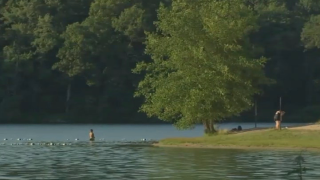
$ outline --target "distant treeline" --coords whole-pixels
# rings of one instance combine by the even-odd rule
[[[30,123],[53,122],[60,120],[76,123],[161,123],[161,120],[172,122],[182,128],[201,122],[205,124],[222,120],[254,122],[254,101],[258,102],[258,121],[272,121],[273,113],[279,109],[279,97],[282,97],[282,109],[287,112],[285,120],[292,122],[313,121],[320,119],[320,2],[316,0],[196,0],[26,0],[0,0],[0,123]]]

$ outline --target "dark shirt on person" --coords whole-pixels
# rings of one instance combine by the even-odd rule
[[[280,113],[276,113],[274,116],[274,119],[275,121],[280,120]]]

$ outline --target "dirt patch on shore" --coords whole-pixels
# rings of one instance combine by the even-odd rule
[[[301,125],[291,126],[287,127],[283,126],[282,129],[286,129],[303,130],[320,130],[320,124],[309,124],[305,125]],[[250,132],[259,132],[269,130],[274,128],[267,127],[269,128],[255,128],[245,129],[241,131],[238,131],[230,132],[230,134],[240,134]]]
[[[320,130],[320,124],[315,124],[311,125],[308,125],[296,127],[288,127],[289,129],[300,130]]]

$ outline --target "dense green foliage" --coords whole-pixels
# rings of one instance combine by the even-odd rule
[[[191,127],[194,123],[203,122],[207,124],[240,114],[242,120],[253,121],[252,104],[256,98],[258,102],[259,120],[272,121],[272,115],[279,107],[279,96],[283,97],[283,109],[287,112],[286,117],[294,121],[313,120],[319,118],[320,96],[320,3],[316,0],[229,0],[225,1],[159,0],[146,1],[140,0],[0,0],[0,123],[27,122],[40,122],[59,118],[76,122],[130,123],[145,122],[160,122],[157,118],[174,123],[182,128]],[[138,111],[140,107],[147,115],[155,117],[151,119]],[[272,78],[276,83],[269,84]]]
[[[256,17],[250,9],[238,0],[230,0],[230,4],[220,1],[199,1],[174,1],[170,8],[161,7],[158,12],[159,20],[157,24],[158,33],[148,34],[147,43],[147,53],[151,55],[153,63],[138,63],[137,70],[147,70],[147,74],[143,81],[139,84],[138,95],[144,95],[146,102],[142,107],[142,111],[146,112],[149,116],[153,115],[167,121],[174,121],[178,128],[190,128],[196,123],[203,122],[206,128],[212,131],[214,123],[224,118],[231,117],[250,108],[253,95],[259,92],[258,84],[266,81],[263,71],[264,59],[254,60],[250,58],[248,51],[254,51],[248,47],[247,34],[256,28]]]

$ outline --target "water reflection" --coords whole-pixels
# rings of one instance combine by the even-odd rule
[[[303,176],[306,172],[307,174],[307,171],[311,171],[315,169],[307,168],[305,165],[306,162],[304,157],[303,157],[301,153],[294,159],[294,161],[296,166],[290,171],[288,172],[288,176],[296,174],[299,180],[303,180],[304,179]]]
[[[275,179],[283,179],[296,180],[300,178],[311,180],[316,180],[320,179],[320,172],[315,171],[320,167],[320,153],[312,152],[303,152],[304,161],[301,167],[306,167],[307,173],[300,176],[292,173],[288,174],[298,167],[292,160],[297,157],[297,152],[281,151],[262,151],[201,149],[165,148],[152,147],[146,143],[100,142],[78,142],[68,146],[41,146],[37,145],[33,146],[25,145],[18,146],[4,145],[0,146],[0,179],[75,179],[97,180],[104,179],[128,179],[149,180],[153,179],[186,180],[239,179],[250,179],[254,180]]]
[[[161,155],[153,157],[152,161],[157,163],[157,171],[148,177],[151,179],[156,177],[160,174],[165,174],[168,179],[246,179],[260,180],[264,179],[297,179],[297,176],[288,176],[288,172],[292,170],[295,165],[289,164],[296,156],[296,152],[280,151],[258,151],[236,150],[193,149],[192,149],[179,149],[161,148]],[[305,152],[303,157],[312,159],[312,162],[309,162],[308,167],[312,167],[315,169],[320,166],[320,153]],[[304,178],[310,180],[316,180],[320,179],[320,173],[310,168],[308,170],[308,174],[304,174]],[[151,151],[160,153],[156,149],[152,149]]]

